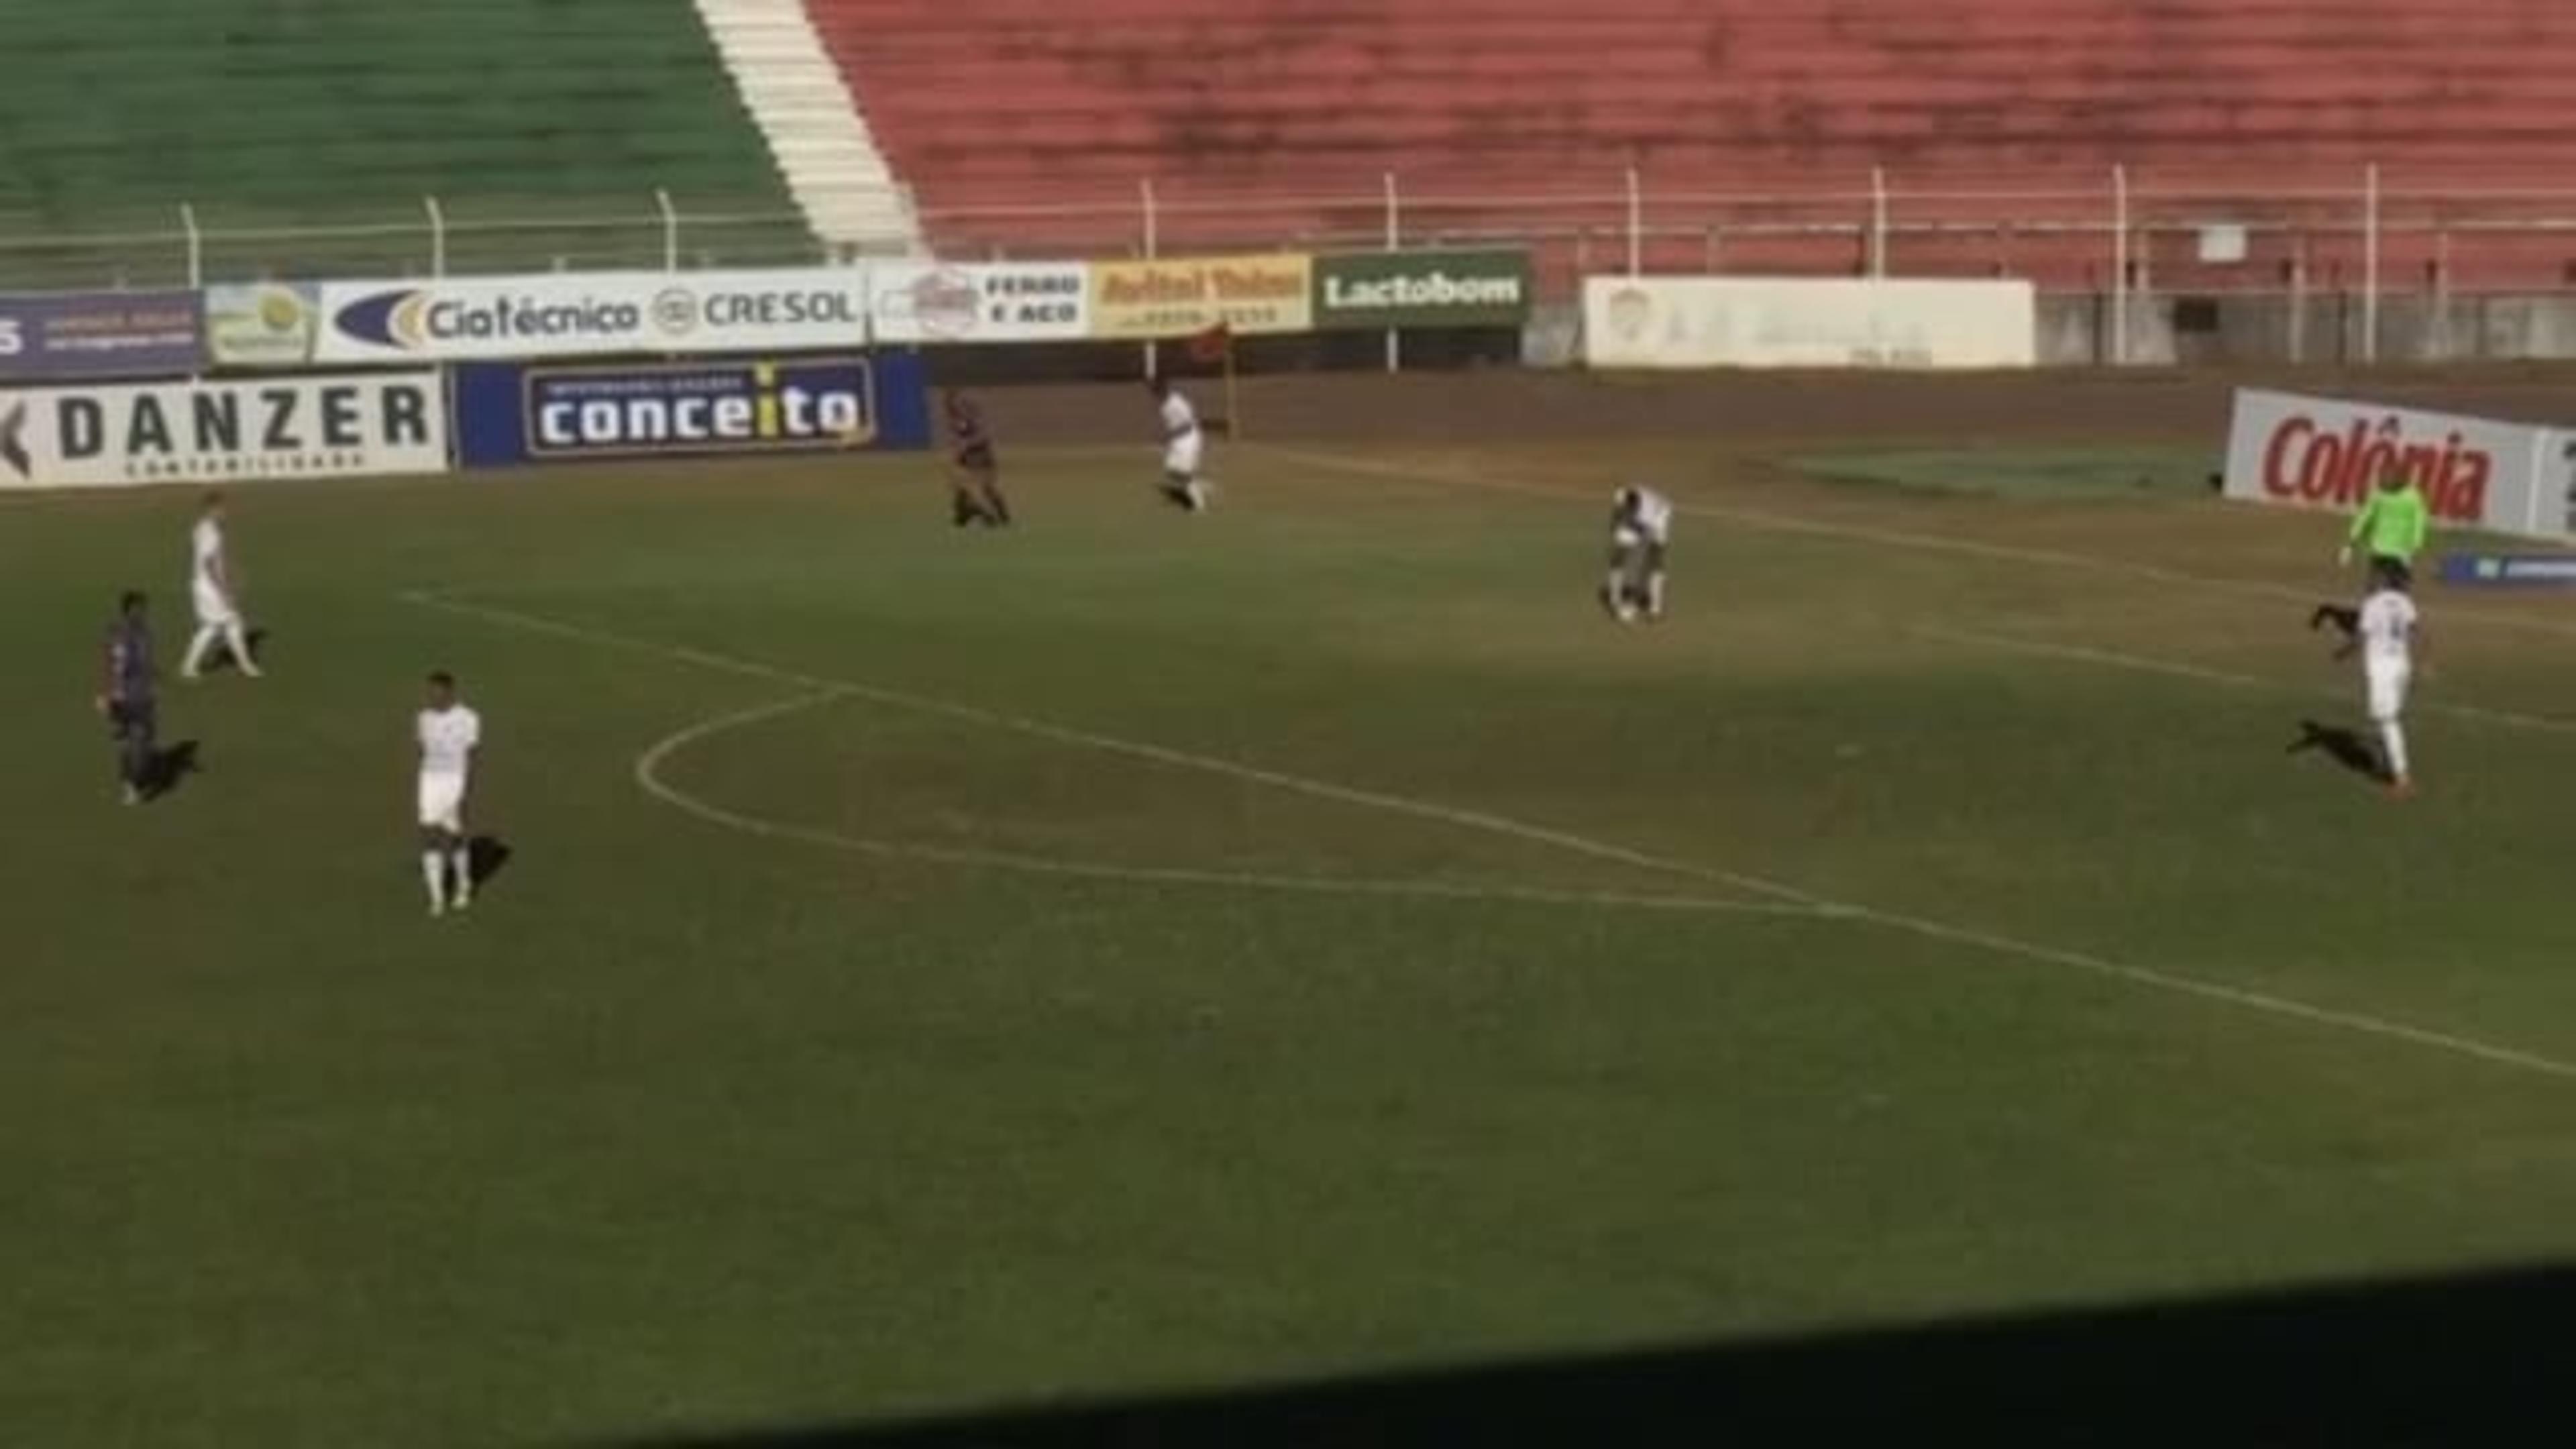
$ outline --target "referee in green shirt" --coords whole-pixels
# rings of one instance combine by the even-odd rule
[[[2369,564],[2375,569],[2392,570],[2401,584],[2411,580],[2413,560],[2426,544],[2429,526],[2429,506],[2422,491],[2404,471],[2391,467],[2354,521],[2338,561],[2349,567],[2355,546],[2366,547]]]
[[[2401,469],[2392,466],[2382,475],[2378,487],[2355,518],[2339,555],[2339,564],[2349,567],[2357,546],[2366,549],[2371,579],[2387,578],[2401,589],[2411,585],[2413,560],[2426,544],[2429,530],[2429,506],[2420,487]],[[2359,609],[2330,603],[2317,606],[2309,618],[2311,631],[2331,622],[2348,639],[2357,635]]]

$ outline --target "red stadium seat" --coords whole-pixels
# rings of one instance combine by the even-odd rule
[[[808,0],[873,126],[917,196],[934,245],[976,252],[1142,241],[1141,185],[1155,187],[1159,246],[1282,245],[1383,232],[1382,178],[1399,176],[1408,230],[1542,240],[1555,274],[1625,254],[1624,174],[1633,164],[1646,180],[1650,263],[1835,273],[1863,265],[1872,168],[1890,178],[1890,267],[1919,274],[2028,275],[2055,286],[2104,286],[2112,263],[2110,169],[2123,164],[2137,193],[2141,256],[2161,278],[2268,287],[2300,252],[2312,273],[2353,251],[2364,167],[2380,165],[2392,219],[2430,191],[2565,185],[2576,171],[2576,130],[2564,124],[2564,76],[2576,71],[2576,7],[2561,0],[2499,0],[2448,9],[2407,0],[1931,0],[1888,6],[1790,6],[1770,0],[1318,0]],[[2430,227],[2387,240],[2391,286],[2439,273],[2447,286],[2564,280],[2576,233]],[[2192,238],[2208,222],[2249,226],[2249,260],[2201,268]]]

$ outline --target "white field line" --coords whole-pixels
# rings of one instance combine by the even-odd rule
[[[1763,530],[1802,534],[1907,551],[1944,553],[2189,587],[2193,589],[2309,605],[2318,601],[2319,592],[2247,579],[2205,575],[2117,558],[1837,522],[1768,510],[1676,502],[1676,512]],[[1534,480],[1480,475],[1394,464],[1336,454],[1253,444],[1245,447],[1280,459],[1353,474],[1503,493],[1567,503],[1606,506],[1608,486],[1586,493]],[[2574,639],[2576,624],[2445,606],[2442,619]]]
[[[757,837],[891,859],[904,859],[1062,878],[1286,893],[1707,914],[1758,915],[1829,920],[1831,911],[1794,902],[1471,885],[1425,881],[1383,881],[1270,873],[1120,865],[1047,856],[876,839],[767,819],[718,805],[669,782],[663,769],[674,756],[721,734],[859,696],[847,689],[835,689],[718,716],[673,733],[636,757],[633,780],[649,796],[709,824]]]
[[[2339,693],[2296,683],[2224,671],[2132,653],[1941,626],[1916,626],[1908,631],[1923,638],[1960,645],[2191,680],[2226,687],[2325,698],[2342,698]],[[2508,728],[2559,734],[2576,734],[2576,721],[2418,698],[2410,701],[2410,710]]]
[[[792,685],[811,695],[845,696],[949,717],[1058,742],[1207,772],[1314,796],[1554,845],[1586,855],[1748,889],[1824,914],[2006,957],[2071,969],[2160,992],[2191,997],[2293,1021],[2447,1053],[2492,1065],[2576,1081],[2576,1063],[2522,1049],[2151,968],[1821,896],[1770,881],[1647,856],[1625,848],[1472,811],[1462,811],[996,713],[981,708],[838,681],[702,650],[613,634],[521,612],[415,592],[400,596],[410,603],[505,627]]]
[[[530,632],[546,633],[583,643],[680,661],[713,670],[782,683],[810,692],[834,692],[889,707],[951,719],[1070,746],[1146,760],[1169,767],[1214,774],[1278,790],[1524,841],[1634,868],[1716,884],[1810,908],[1824,904],[1795,889],[1754,877],[1665,859],[1619,845],[1495,815],[1285,773],[941,699],[800,673],[753,661],[570,625],[535,615],[423,593],[404,594],[409,602]]]

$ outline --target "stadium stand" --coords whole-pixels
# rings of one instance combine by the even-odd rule
[[[686,216],[742,218],[686,227],[689,261],[811,260],[813,245],[688,0],[117,0],[14,7],[9,40],[16,57],[0,108],[0,285],[164,284],[185,279],[178,207],[187,202],[208,235],[202,258],[209,279],[336,270],[425,272],[431,260],[424,196],[441,197],[450,227],[446,264],[458,272],[520,266],[660,264],[665,244],[655,189],[666,189]],[[568,218],[630,220],[622,227],[565,226]],[[280,234],[336,227],[331,237]]]
[[[2141,266],[2188,269],[2182,227],[2251,214],[2295,219],[2315,233],[2298,259],[2321,276],[2350,264],[2364,166],[2378,164],[2391,193],[2565,185],[2576,150],[2559,95],[2576,60],[2576,7],[2559,0],[2493,0],[2458,8],[2401,0],[1928,0],[1902,5],[1798,5],[1742,0],[1087,0],[1075,25],[1052,0],[807,0],[938,245],[953,252],[1140,246],[1140,182],[1155,185],[1163,247],[1375,239],[1383,230],[1382,175],[1399,173],[1418,228],[1436,233],[1546,233],[1560,259],[1616,257],[1630,164],[1654,197],[1648,265],[1835,272],[1862,266],[1873,167],[1886,168],[1895,217],[1940,215],[1953,226],[1900,230],[1892,269],[1914,272],[2012,272],[2099,285],[2108,267],[2109,172],[2128,167],[2141,220],[2171,219],[2176,238]],[[2562,280],[2569,250],[2564,233],[2534,241],[2482,237],[2456,259]],[[2259,229],[2242,273],[2273,286],[2293,258]],[[2430,229],[2388,259],[2394,274],[2444,264]]]

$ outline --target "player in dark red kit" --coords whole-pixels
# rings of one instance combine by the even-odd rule
[[[1012,521],[1008,505],[998,485],[998,462],[995,446],[979,406],[964,392],[952,390],[945,394],[944,408],[949,434],[949,460],[954,524],[960,528],[979,523],[991,527],[1008,526]]]

